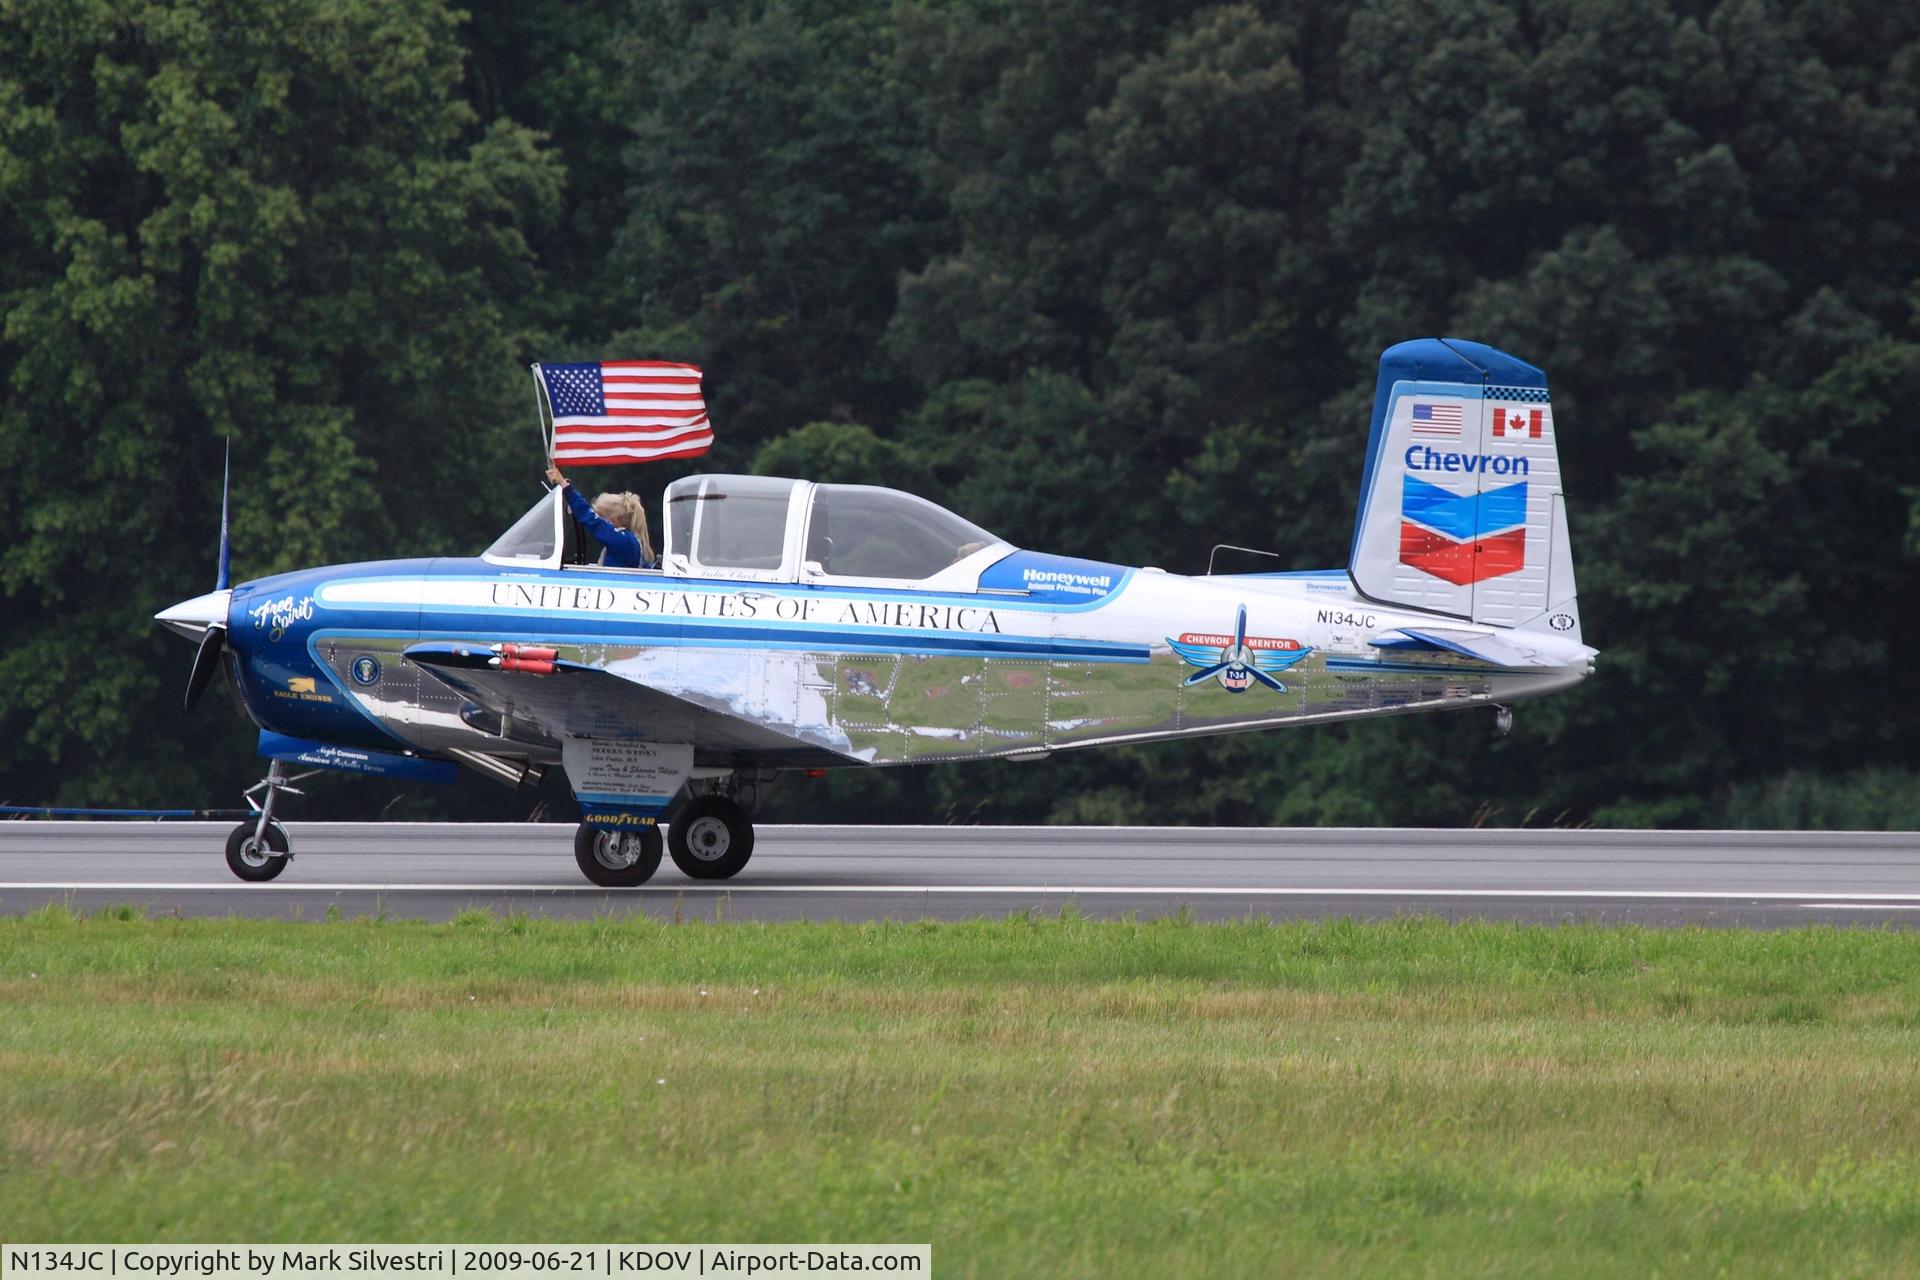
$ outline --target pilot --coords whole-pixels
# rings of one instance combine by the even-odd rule
[[[655,568],[655,558],[648,534],[644,507],[638,496],[630,492],[600,494],[590,505],[553,464],[547,469],[547,479],[563,488],[565,499],[574,517],[604,547],[599,563],[612,567]]]

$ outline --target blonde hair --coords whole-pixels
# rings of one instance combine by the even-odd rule
[[[633,492],[603,492],[594,499],[593,505],[597,512],[603,503],[612,508],[615,514],[614,522],[631,531],[638,540],[644,557],[648,562],[658,562],[649,536],[645,508],[640,498]]]

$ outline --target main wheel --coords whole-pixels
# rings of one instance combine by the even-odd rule
[[[662,839],[657,825],[628,831],[607,831],[583,824],[577,829],[574,845],[577,864],[588,880],[603,887],[635,887],[646,883],[656,871],[662,859]]]
[[[719,795],[705,795],[689,801],[670,823],[668,849],[677,867],[690,878],[701,880],[724,880],[732,877],[745,867],[753,852],[754,834],[750,819],[738,804]]]
[[[270,820],[266,826],[263,840],[256,842],[256,823],[252,821],[243,822],[231,831],[226,841],[225,856],[230,870],[243,881],[260,882],[271,880],[281,874],[288,864],[290,844],[284,828],[276,821]]]

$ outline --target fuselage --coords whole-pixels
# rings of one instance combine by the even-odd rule
[[[999,544],[931,583],[891,586],[831,581],[772,581],[578,565],[513,568],[485,559],[419,559],[340,565],[263,578],[197,602],[203,623],[223,611],[233,678],[248,713],[263,729],[313,741],[434,756],[466,752],[541,763],[559,760],[562,747],[553,732],[477,706],[409,662],[404,651],[422,642],[534,644],[737,719],[833,748],[851,763],[882,765],[1028,756],[1082,746],[1204,736],[1301,723],[1502,703],[1571,686],[1591,671],[1592,650],[1566,640],[1561,664],[1513,671],[1457,653],[1380,646],[1379,637],[1435,623],[1432,615],[1363,601],[1344,572],[1199,578],[1023,551]],[[620,731],[644,739],[648,726],[634,723]]]

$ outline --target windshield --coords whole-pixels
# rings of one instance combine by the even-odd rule
[[[556,527],[555,496],[550,492],[538,501],[487,549],[485,556],[492,559],[536,563],[543,563],[552,559],[556,552]]]
[[[805,558],[830,575],[903,579],[929,578],[964,557],[1000,541],[995,535],[926,500],[894,490],[868,486],[822,485],[815,487]]]

